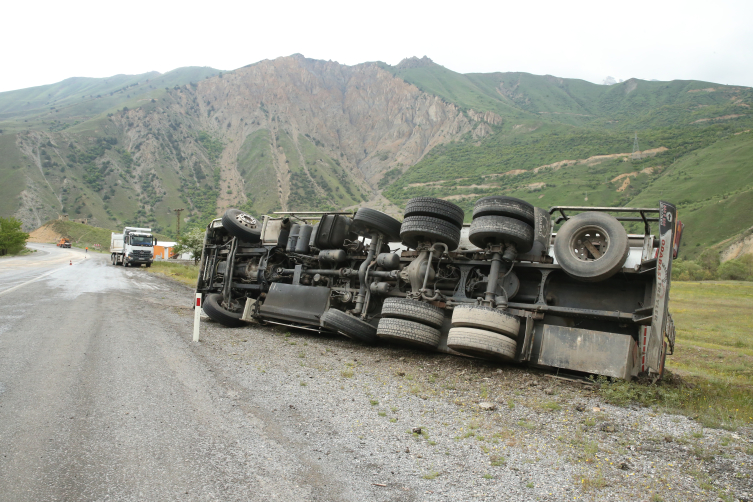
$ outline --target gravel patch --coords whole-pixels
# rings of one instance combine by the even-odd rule
[[[693,419],[636,406],[616,407],[603,402],[592,386],[561,380],[529,368],[411,350],[396,346],[367,347],[340,336],[255,324],[231,330],[204,318],[201,343],[189,345],[213,372],[227,394],[219,405],[250,425],[249,434],[261,431],[281,445],[278,452],[268,452],[270,463],[294,463],[304,491],[301,500],[538,500],[543,501],[566,500],[753,500],[753,432],[748,426],[734,432],[705,428]],[[174,309],[187,329],[175,335],[190,341],[192,313],[189,309]],[[349,486],[347,493],[333,494],[327,486],[328,480],[339,480]]]

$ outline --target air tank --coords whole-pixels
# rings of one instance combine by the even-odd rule
[[[309,252],[309,243],[313,227],[312,225],[304,224],[299,226],[299,232],[297,242],[295,245],[295,253],[306,254]]]
[[[294,252],[298,240],[300,229],[300,224],[293,224],[290,230],[286,250],[286,252]]]

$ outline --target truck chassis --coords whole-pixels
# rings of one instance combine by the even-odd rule
[[[233,327],[259,321],[315,331],[334,331],[365,343],[396,342],[418,348],[570,372],[628,379],[642,374],[661,378],[666,356],[674,351],[675,329],[668,310],[671,264],[676,255],[682,228],[673,205],[663,202],[656,208],[554,206],[547,211],[514,198],[494,196],[477,201],[471,225],[463,224],[463,210],[446,201],[422,197],[408,202],[403,223],[370,208],[354,212],[284,212],[257,219],[233,208],[207,226],[195,292],[203,294],[204,312],[215,321]],[[642,222],[645,233],[628,235],[622,222]],[[557,234],[551,227],[563,223]]]

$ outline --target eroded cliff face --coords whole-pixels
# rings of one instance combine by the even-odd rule
[[[378,205],[377,183],[388,169],[407,169],[436,146],[472,131],[477,122],[496,123],[496,116],[462,112],[458,107],[423,92],[372,63],[352,66],[294,56],[264,61],[190,85],[169,89],[164,97],[145,101],[135,108],[115,111],[83,131],[70,130],[41,136],[30,133],[19,137],[19,146],[38,168],[40,151],[49,140],[61,164],[68,161],[69,172],[48,184],[37,183],[20,202],[45,199],[32,191],[50,191],[50,214],[70,211],[75,198],[78,211],[92,212],[94,220],[126,221],[128,210],[113,214],[107,207],[117,198],[121,207],[130,205],[140,223],[148,223],[150,219],[169,221],[161,215],[186,204],[188,218],[210,211],[219,215],[229,206],[245,206],[259,213],[276,209],[297,210]],[[117,145],[102,151],[100,138],[117,138]],[[115,194],[128,189],[128,199]],[[69,163],[70,152],[80,159]],[[93,159],[80,152],[98,153]],[[18,214],[31,215],[23,206]],[[216,205],[206,200],[216,198]]]
[[[289,196],[290,174],[284,163],[292,154],[276,143],[280,131],[289,135],[300,155],[300,136],[308,138],[326,155],[339,161],[352,177],[353,181],[368,191],[390,167],[400,164],[407,167],[414,164],[435,146],[470,131],[471,124],[456,106],[444,102],[439,98],[422,92],[374,64],[367,64],[349,67],[333,62],[307,60],[299,55],[268,61],[264,61],[200,83],[195,89],[181,90],[180,107],[197,112],[202,128],[212,131],[227,144],[222,157],[222,178],[233,184],[241,180],[236,168],[238,152],[246,137],[260,130],[270,131],[276,173],[284,207]]]

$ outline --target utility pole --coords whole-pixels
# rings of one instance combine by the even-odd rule
[[[179,239],[180,235],[180,213],[186,209],[182,208],[180,209],[175,209],[174,211],[176,214],[176,228],[177,236]]]
[[[634,144],[633,148],[632,157],[633,160],[640,160],[641,158],[641,153],[639,147],[638,141],[637,132],[635,132],[634,140]]]

